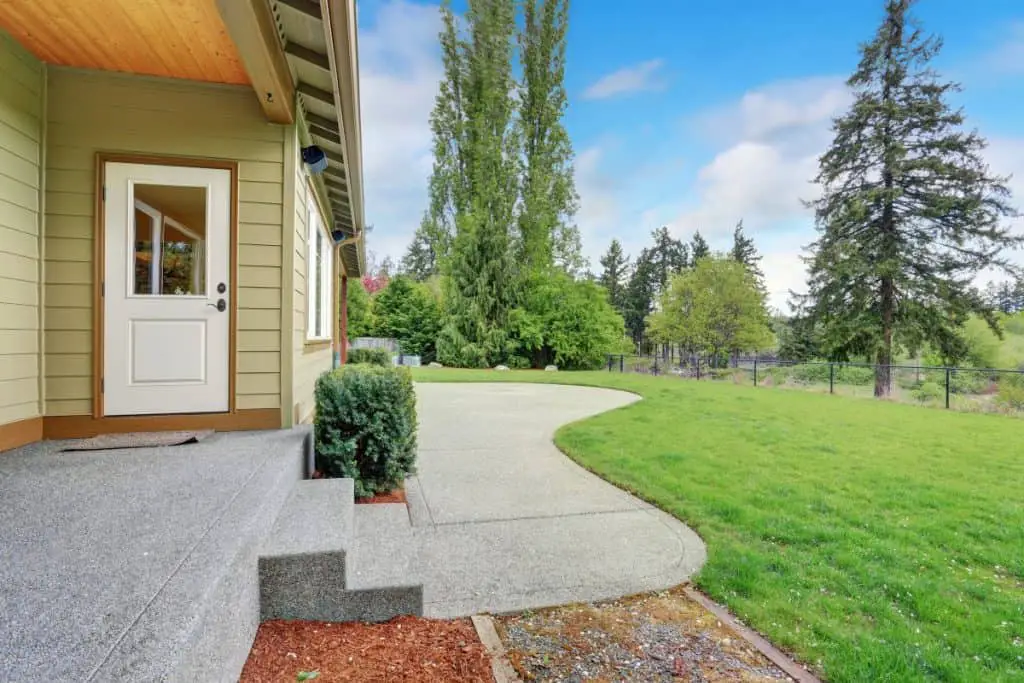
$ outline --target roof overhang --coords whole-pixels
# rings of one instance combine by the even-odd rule
[[[328,166],[316,183],[324,194],[333,231],[343,233],[340,242],[341,258],[347,275],[360,277],[365,267],[364,217],[356,7],[354,0],[217,0],[221,14],[236,45],[267,118],[278,123],[298,122],[304,131],[304,142],[321,147],[328,159]]]

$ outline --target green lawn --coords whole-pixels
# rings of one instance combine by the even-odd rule
[[[645,397],[642,402],[562,428],[556,438],[559,447],[586,467],[667,510],[696,529],[709,545],[709,560],[695,583],[747,622],[833,681],[910,681],[915,680],[1024,681],[1024,425],[1020,420],[816,394],[626,374],[418,370],[416,381],[525,381],[591,385],[627,389]]]

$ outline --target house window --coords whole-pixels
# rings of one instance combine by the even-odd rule
[[[313,340],[329,340],[332,336],[332,317],[331,313],[332,289],[332,253],[331,242],[324,226],[319,209],[310,191],[307,223],[308,227],[307,240],[308,251],[307,270],[307,338]]]

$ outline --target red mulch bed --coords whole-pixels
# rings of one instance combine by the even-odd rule
[[[405,492],[403,488],[399,488],[388,493],[378,494],[372,497],[358,498],[354,499],[356,504],[369,504],[392,503],[398,503],[407,504]]]
[[[300,671],[318,671],[316,682],[346,681],[361,683],[457,681],[471,683],[493,683],[490,660],[469,619],[433,620],[411,617],[400,617],[383,624],[337,623],[274,620],[261,624],[239,683],[294,683]]]

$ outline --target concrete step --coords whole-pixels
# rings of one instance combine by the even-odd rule
[[[355,506],[355,539],[351,554],[348,577],[350,590],[359,596],[359,603],[363,610],[359,620],[370,621],[382,621],[401,615],[423,616],[423,583],[416,558],[418,554],[418,539],[411,525],[408,510],[404,504],[367,504]]]
[[[217,458],[219,448],[268,454],[211,523],[210,527],[131,628],[124,633],[101,666],[96,669],[89,680],[102,681],[141,680],[182,681],[236,681],[247,658],[260,621],[256,563],[260,547],[296,483],[302,478],[308,441],[308,429],[233,435],[222,441],[211,439],[195,446],[195,451],[210,451],[209,458]]]
[[[260,594],[260,613],[262,619],[339,620],[339,612],[345,612],[347,603],[338,602],[347,585],[347,555],[353,542],[354,502],[354,482],[350,479],[319,479],[298,482],[294,487],[261,551],[258,563]]]

